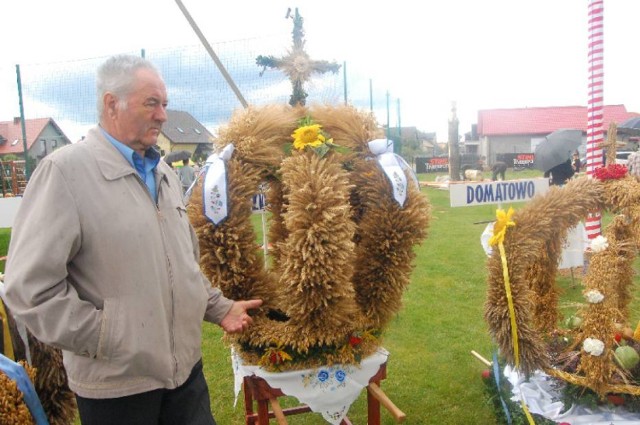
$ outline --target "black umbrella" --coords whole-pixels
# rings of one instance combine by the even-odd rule
[[[180,161],[187,159],[187,160],[191,158],[192,154],[190,151],[186,150],[180,150],[178,151],[174,151],[169,153],[164,157],[164,161],[169,164],[172,164],[173,162]]]
[[[534,168],[546,172],[555,166],[567,161],[571,155],[582,143],[582,131],[574,129],[561,129],[553,132],[545,137],[545,139],[538,144],[535,150]]]
[[[633,117],[626,120],[621,123],[617,126],[617,132],[622,135],[622,134],[632,136],[640,136],[640,116],[636,116],[638,117]]]

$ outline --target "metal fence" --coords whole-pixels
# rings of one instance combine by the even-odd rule
[[[95,57],[66,62],[19,64],[25,119],[51,117],[72,141],[78,140],[86,130],[97,122],[95,80],[95,70],[107,57]],[[229,120],[234,110],[241,109],[242,105],[202,45],[192,45],[177,48],[120,52],[112,52],[143,55],[158,67],[166,82],[171,109],[187,111],[215,134],[215,128]],[[286,55],[291,44],[290,32],[262,37],[211,44],[214,50],[250,106],[272,103],[287,103],[292,91],[290,82],[283,72],[269,68],[261,75],[262,68],[255,64],[258,55],[273,55],[277,57]],[[387,124],[389,98],[385,88],[372,89],[372,82],[363,70],[348,68],[348,63],[338,62],[342,67],[339,73],[315,74],[305,87],[309,95],[306,103],[348,103],[362,109],[373,110],[381,124]],[[16,67],[0,67],[0,121],[7,121],[20,114],[16,72]]]

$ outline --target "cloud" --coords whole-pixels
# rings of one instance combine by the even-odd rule
[[[243,108],[240,101],[202,46],[195,45],[169,49],[145,50],[145,57],[154,63],[161,73],[166,83],[171,108],[188,112],[210,129],[217,127],[227,122],[235,110]],[[23,89],[26,118],[52,116],[65,132],[72,128],[76,131],[97,122],[96,111],[95,70],[107,57],[68,62],[24,66]],[[281,71],[269,68],[260,76],[262,69],[254,63],[259,52],[270,52],[263,38],[223,43],[216,46],[217,54],[247,102],[253,105],[263,105],[269,103],[288,103],[291,92],[291,83]],[[344,83],[342,74],[317,75],[304,86],[309,94],[308,102],[343,102]],[[74,133],[73,139],[81,137]]]

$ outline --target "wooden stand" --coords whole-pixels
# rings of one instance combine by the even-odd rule
[[[286,416],[306,413],[312,410],[306,405],[283,409],[279,405],[278,398],[284,395],[280,389],[271,388],[265,380],[256,376],[246,376],[244,379],[245,425],[268,425],[271,418],[276,418],[278,425],[287,425]],[[380,425],[380,408],[381,404],[389,410],[398,422],[402,422],[406,417],[386,396],[379,387],[380,381],[386,378],[386,362],[380,366],[378,371],[369,381],[367,398],[368,408],[368,425]],[[353,425],[346,416],[340,425]],[[257,412],[254,411],[254,400],[257,404]]]

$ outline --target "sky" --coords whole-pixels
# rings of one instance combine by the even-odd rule
[[[388,92],[391,100],[390,116],[378,110],[376,116],[381,124],[413,126],[424,132],[437,132],[438,141],[446,141],[452,103],[456,104],[460,135],[468,132],[477,120],[478,111],[482,109],[588,105],[588,0],[401,0],[372,2],[340,0],[236,0],[232,2],[205,0],[181,0],[210,43],[253,38],[284,31],[291,32],[292,20],[284,20],[287,9],[297,7],[304,20],[307,53],[313,58],[345,63],[370,81],[375,90]],[[174,0],[112,0],[108,2],[83,0],[5,0],[0,3],[0,14],[3,18],[3,36],[0,40],[0,69],[15,68],[15,64],[33,64],[90,58],[135,50],[199,45],[200,41]],[[604,104],[624,104],[629,112],[640,112],[640,91],[637,47],[640,0],[604,0]],[[0,82],[0,122],[19,115],[18,101],[15,94]]]

